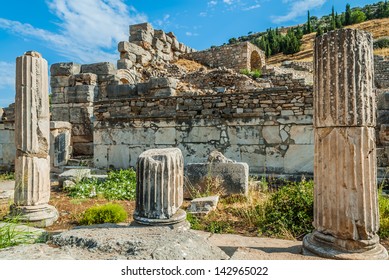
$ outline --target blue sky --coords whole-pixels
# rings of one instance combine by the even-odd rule
[[[305,0],[154,0],[17,0],[4,2],[0,10],[0,108],[14,102],[14,89],[15,57],[22,55],[25,51],[34,50],[40,52],[49,64],[60,62],[72,61],[80,63],[91,63],[103,61],[110,61],[115,62],[119,56],[116,50],[118,41],[128,40],[128,25],[148,21],[157,29],[174,32],[180,41],[198,50],[206,49],[213,45],[220,45],[227,42],[229,38],[245,35],[249,32],[263,31],[270,27],[295,25],[306,21],[306,14],[309,9],[311,14],[319,17],[330,13],[333,5],[338,12],[344,11],[346,3],[350,3],[352,7],[377,2],[361,0],[350,1]]]

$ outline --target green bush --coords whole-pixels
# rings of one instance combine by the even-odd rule
[[[135,200],[136,196],[136,172],[132,169],[124,169],[126,170],[109,171],[107,180],[100,182],[98,180],[85,178],[79,182],[65,189],[71,197],[78,198],[88,198],[97,196],[101,196],[107,199],[116,200]]]
[[[269,199],[265,204],[264,217],[263,221],[260,221],[259,232],[265,232],[270,235],[281,236],[289,236],[298,237],[312,231],[313,229],[312,223],[313,219],[313,180],[307,181],[303,180],[300,182],[289,182],[271,195]]]
[[[111,203],[107,204],[98,206],[94,206],[88,209],[84,212],[82,217],[79,222],[79,223],[83,225],[87,225],[107,223],[116,223],[123,222],[127,219],[128,215],[124,208],[118,204],[112,204]]]
[[[373,47],[374,45],[374,49],[383,48],[389,48],[389,37],[385,37],[383,38],[378,39],[374,42]]]
[[[205,226],[201,223],[200,219],[198,218],[194,215],[190,213],[187,213],[186,219],[190,224],[190,228],[194,230],[204,230]]]
[[[381,188],[379,191],[378,200],[379,204],[380,222],[380,228],[378,234],[379,234],[380,238],[389,238],[389,197],[383,195],[382,190]]]
[[[15,180],[15,176],[14,172],[4,172],[6,173],[1,173],[0,176],[0,181],[4,181]]]
[[[256,79],[260,77],[261,77],[262,73],[260,69],[255,69],[251,71],[247,69],[242,69],[241,68],[240,73],[250,77],[254,79]]]

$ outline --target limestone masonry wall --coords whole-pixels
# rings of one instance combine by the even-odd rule
[[[377,157],[378,171],[379,177],[384,178],[387,172],[387,168],[389,164],[389,77],[389,57],[375,56],[374,58],[375,78],[375,82],[377,98],[377,124],[376,128],[377,142]]]
[[[148,23],[143,23],[130,26],[130,32],[129,41],[123,41],[118,44],[118,50],[120,53],[120,60],[117,61],[117,69],[131,69],[134,67],[138,68],[147,65],[152,62],[169,62],[177,60],[180,55],[195,51],[193,49],[179,42],[176,37],[172,32],[166,33],[161,30],[156,30]]]
[[[268,172],[294,174],[312,173],[313,165],[312,101],[312,87],[302,87],[293,89],[265,90],[258,92],[238,94],[222,94],[211,96],[138,97],[123,99],[117,99],[95,102],[94,151],[94,160],[97,167],[107,167],[124,168],[136,165],[136,160],[140,153],[150,148],[178,147],[182,150],[185,164],[205,162],[210,152],[217,149],[231,159],[248,163],[252,173],[261,172]]]
[[[181,57],[201,63],[210,67],[224,67],[233,69],[239,72],[240,70],[245,69],[252,70],[257,69],[261,69],[265,64],[265,56],[263,51],[254,45],[249,42],[243,42],[239,43],[230,45],[226,45],[218,47],[214,47],[204,51],[192,52],[187,54],[181,55]]]

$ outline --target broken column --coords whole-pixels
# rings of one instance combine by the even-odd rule
[[[183,201],[183,157],[180,149],[176,148],[167,148],[165,149],[152,149],[144,152],[138,157],[137,165],[136,208],[134,214],[134,220],[143,224],[153,225],[174,224],[185,220],[186,216],[185,210],[179,209]]]
[[[314,101],[315,117],[314,121],[315,137],[314,170],[315,189],[314,194],[314,223],[315,231],[304,238],[303,245],[304,253],[312,253],[322,257],[338,259],[387,259],[388,255],[384,247],[380,245],[377,233],[379,228],[379,218],[377,196],[375,135],[374,128],[376,121],[375,95],[372,87],[373,83],[373,57],[372,38],[369,33],[357,30],[344,29],[330,32],[316,38],[315,47],[315,80]]]
[[[15,114],[15,143],[16,147],[15,172],[15,191],[14,204],[11,208],[11,216],[16,216],[19,220],[36,226],[47,227],[54,223],[58,217],[58,213],[54,206],[48,205],[50,194],[50,159],[49,155],[50,131],[50,122],[48,86],[48,70],[47,61],[37,52],[30,51],[21,56],[16,59],[16,91]]]

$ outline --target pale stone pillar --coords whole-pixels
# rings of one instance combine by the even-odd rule
[[[164,224],[173,224],[185,220],[187,214],[183,210],[178,208],[182,205],[183,199],[183,157],[180,149],[176,148],[167,148],[165,149],[153,149],[145,151],[138,157],[137,165],[136,208],[134,214],[134,220],[141,223],[153,225]]]
[[[380,245],[377,233],[379,226],[379,218],[377,196],[375,135],[376,113],[375,94],[373,90],[373,57],[372,38],[370,34],[363,31],[348,29],[331,31],[315,39],[315,51],[314,125],[315,133],[314,172],[315,189],[314,194],[314,223],[315,231],[304,238],[303,245],[304,253],[312,253],[323,257],[339,259],[386,259],[388,255],[384,247]]]
[[[39,53],[30,51],[16,59],[16,90],[15,113],[15,143],[16,147],[15,172],[15,191],[14,204],[11,208],[11,216],[17,216],[20,220],[33,225],[44,227],[51,225],[58,217],[58,211],[52,206],[48,205],[50,194],[50,159],[49,155],[50,131],[50,123],[48,87],[48,70],[47,61],[43,59]]]

